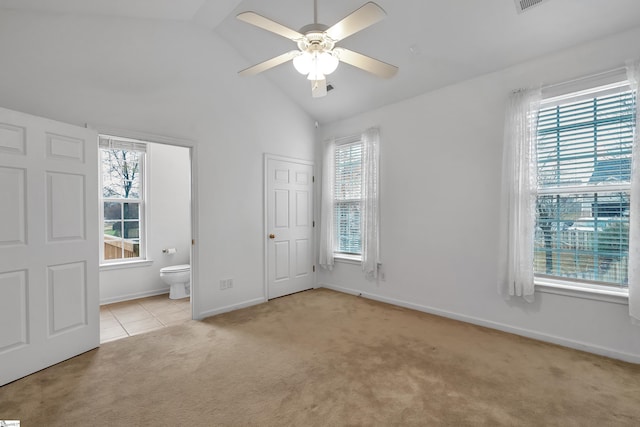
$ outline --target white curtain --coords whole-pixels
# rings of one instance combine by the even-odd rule
[[[362,196],[363,198],[361,215],[362,261],[362,268],[368,278],[377,278],[379,258],[379,188],[378,184],[379,160],[379,130],[376,128],[372,128],[365,131],[362,136],[363,148],[362,177]]]
[[[513,93],[509,99],[505,122],[503,154],[500,224],[500,238],[499,293],[506,298],[513,296],[521,297],[532,303],[534,294],[534,275],[533,271],[534,251],[535,211],[537,184],[536,137],[537,115],[540,106],[541,90],[521,90]]]
[[[636,91],[636,123],[633,146],[633,150],[630,203],[630,214],[629,254],[628,277],[629,305],[629,312],[631,317],[637,321],[640,321],[640,216],[640,102],[638,102],[638,92],[640,84],[640,61],[636,61],[628,64],[627,69],[627,73],[632,89]]]
[[[320,245],[319,262],[320,266],[331,271],[334,265],[334,197],[335,175],[335,139],[326,140],[323,148],[322,171],[321,206],[320,239]]]

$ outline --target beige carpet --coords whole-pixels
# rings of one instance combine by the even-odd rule
[[[640,425],[640,367],[491,330],[321,289],[285,297],[251,308],[120,340],[0,388],[0,419],[21,419],[21,426],[259,426],[426,425],[480,425],[589,426]]]

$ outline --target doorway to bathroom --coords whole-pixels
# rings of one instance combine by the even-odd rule
[[[190,320],[194,317],[194,271],[192,262],[194,249],[193,210],[194,196],[193,192],[194,146],[191,142],[118,130],[101,129],[99,140],[101,185],[100,190],[100,321],[101,343],[155,330]]]

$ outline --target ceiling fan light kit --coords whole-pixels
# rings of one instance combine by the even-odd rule
[[[293,64],[296,70],[301,74],[306,75],[308,80],[316,81],[325,79],[325,76],[331,74],[338,68],[339,60],[333,53],[324,51],[326,52],[303,52],[293,59]]]
[[[327,94],[326,81],[326,76],[334,72],[341,61],[356,67],[362,69],[380,77],[389,78],[397,73],[398,68],[373,58],[343,48],[335,47],[336,43],[351,35],[368,27],[384,18],[386,14],[382,8],[373,2],[367,3],[331,27],[325,26],[317,23],[317,0],[314,0],[314,23],[305,26],[298,32],[253,12],[244,12],[237,15],[238,19],[296,42],[299,51],[291,51],[238,72],[242,76],[253,75],[291,60],[296,70],[307,77],[312,83],[312,97],[323,97]]]

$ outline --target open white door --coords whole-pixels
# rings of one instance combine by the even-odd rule
[[[267,295],[269,299],[313,288],[313,211],[312,207],[313,195],[313,164],[307,161],[286,159],[266,156],[266,164],[267,260]]]
[[[99,346],[98,237],[98,190],[97,135],[95,131],[0,108],[0,386]]]

